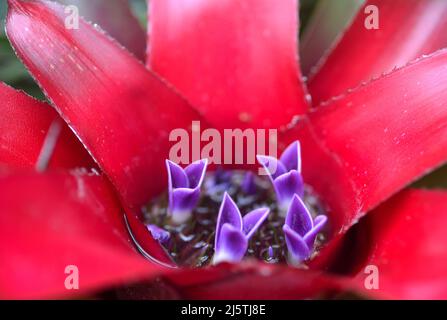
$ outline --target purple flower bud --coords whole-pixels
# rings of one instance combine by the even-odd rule
[[[272,182],[277,198],[280,213],[283,217],[285,215],[294,195],[296,194],[301,197],[304,195],[304,185],[301,173],[301,156],[300,145],[298,141],[297,141],[288,146],[279,159],[269,156],[258,155],[257,160],[264,168],[269,177]]]
[[[269,246],[268,251],[268,257],[271,259],[273,259],[274,255],[273,247],[271,246]]]
[[[161,243],[166,243],[170,238],[170,233],[167,231],[155,225],[148,225],[147,227],[149,231],[150,231],[154,239],[160,242]]]
[[[326,215],[320,215],[313,219],[310,213],[301,199],[296,195],[295,195],[288,210],[283,230],[285,234],[285,238],[291,261],[295,265],[311,257],[315,240],[318,233],[320,232],[327,220]]]
[[[269,213],[269,209],[265,208],[256,209],[245,215],[243,218],[236,204],[226,192],[219,211],[216,229],[215,244],[215,254],[213,258],[213,263],[216,264],[222,262],[231,262],[233,263],[241,261],[245,254],[248,247],[248,241],[267,217]]]
[[[168,172],[169,202],[169,213],[172,217],[172,221],[176,224],[181,224],[188,220],[191,216],[192,210],[196,207],[200,194],[200,188],[204,178],[208,161],[205,159],[194,162],[184,169],[172,161],[166,160],[166,164]]]
[[[214,173],[212,179],[205,179],[205,185],[207,194],[211,195],[212,197],[219,198],[219,202],[221,200],[221,196],[225,190],[227,190],[231,186],[231,182],[233,174],[231,170],[225,170],[221,167],[218,167]]]
[[[241,186],[242,190],[245,194],[250,195],[256,194],[257,188],[255,182],[255,178],[254,174],[250,171],[248,171],[245,175]]]
[[[216,170],[214,174],[214,180],[215,184],[219,184],[226,183],[228,184],[232,182],[231,181],[233,174],[231,170],[226,170],[219,166]]]

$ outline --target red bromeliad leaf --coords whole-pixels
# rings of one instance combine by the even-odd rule
[[[372,0],[367,2],[359,12],[356,18],[346,32],[327,57],[323,58],[315,73],[310,76],[309,87],[315,105],[356,86],[361,83],[389,71],[395,67],[399,67],[424,54],[429,54],[447,45],[447,18],[447,1],[407,0]],[[364,9],[371,5],[377,6],[378,12],[379,29],[367,29],[364,22],[372,12]]]
[[[366,284],[373,285],[372,278],[366,278],[372,274],[372,270],[364,270],[368,266],[377,267],[379,289],[367,291],[374,297],[400,299],[447,299],[447,249],[445,245],[447,238],[445,227],[447,223],[447,191],[408,190],[401,193],[378,208],[364,219],[356,227],[360,236],[369,240],[365,241],[370,247],[365,246],[362,250],[369,251],[368,258],[360,269],[356,280],[359,286]]]
[[[99,25],[104,30],[142,61],[145,61],[146,39],[146,34],[136,18],[131,11],[127,0],[116,0],[112,1],[108,0],[57,0],[66,5],[74,5],[78,7],[80,14],[88,20]]]
[[[126,206],[137,211],[153,196],[164,188],[167,182],[164,161],[168,156],[170,144],[169,133],[176,128],[189,128],[193,120],[199,120],[199,116],[185,101],[129,54],[106,36],[81,19],[78,31],[64,28],[64,9],[58,4],[42,1],[9,0],[10,7],[7,19],[7,33],[18,54],[62,116],[71,126],[116,187]]]
[[[123,284],[129,281],[154,276],[160,272],[160,267],[149,263],[139,256],[133,248],[123,224],[123,213],[113,192],[102,177],[78,173],[66,174],[51,174],[17,173],[13,175],[7,175],[0,178],[0,298],[35,298],[62,297],[75,294],[82,294],[114,285]],[[72,265],[77,266],[79,273],[79,290],[69,290],[65,289],[66,267]]]
[[[251,127],[276,127],[288,123],[293,115],[303,113],[307,110],[306,91],[303,86],[298,64],[297,48],[298,8],[297,0],[276,1],[272,0],[255,0],[241,1],[225,0],[219,1],[197,0],[180,1],[172,0],[150,0],[148,56],[148,66],[172,83],[199,109],[212,124],[218,128]]]
[[[176,279],[169,281],[176,287],[182,298],[189,299],[216,299],[220,300],[235,299],[299,299],[320,298],[347,290],[351,290],[355,287],[345,278],[338,278],[323,274],[319,272],[292,268],[284,265],[269,265],[261,263],[245,263],[235,266],[222,264],[216,267],[197,270],[183,271]],[[187,283],[189,278],[201,278],[197,281]],[[211,281],[205,281],[209,275],[214,276]],[[216,277],[217,272],[221,272],[221,278]]]
[[[301,142],[303,159],[303,173],[305,181],[315,188],[332,211],[329,212],[332,229],[335,233],[342,233],[367,212],[422,175],[442,164],[447,160],[447,62],[447,51],[443,50],[396,71],[357,89],[351,93],[334,100],[305,117],[293,128],[283,134],[281,138],[283,145],[298,138]]]
[[[62,129],[60,133],[49,164],[50,168],[94,167],[94,164],[87,152],[75,137],[68,127],[62,121],[52,107],[45,103],[34,99],[22,92],[16,91],[8,86],[0,82],[0,133],[0,165],[6,165],[7,167],[26,168],[34,168],[41,152],[50,127],[56,121],[61,121]]]

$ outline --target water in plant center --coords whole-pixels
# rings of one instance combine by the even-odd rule
[[[268,218],[260,227],[250,240],[245,258],[255,258],[270,263],[287,263],[287,249],[282,228],[285,218],[279,215],[274,190],[267,176],[253,176],[253,184],[250,192],[244,191],[243,184],[247,171],[225,171],[220,169],[206,174],[202,189],[200,201],[194,211],[191,219],[180,225],[171,224],[168,212],[168,197],[167,192],[155,199],[147,206],[143,208],[145,223],[155,225],[169,232],[170,236],[169,240],[162,244],[175,262],[180,266],[187,267],[203,267],[211,263],[214,252],[215,231],[217,223],[217,219],[224,193],[227,192],[235,201],[243,216],[255,208],[267,207],[271,210]],[[319,200],[312,192],[310,188],[306,187],[303,200],[313,217],[325,213]],[[315,246],[315,253],[326,238],[322,232],[317,238]]]

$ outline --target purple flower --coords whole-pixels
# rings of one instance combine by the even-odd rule
[[[151,233],[154,239],[160,242],[161,243],[166,243],[170,238],[170,233],[167,231],[155,225],[151,225],[153,224],[147,226],[148,229]]]
[[[244,176],[241,187],[243,192],[248,195],[252,195],[256,194],[257,188],[255,182],[255,175],[250,171],[248,171]]]
[[[230,187],[233,174],[232,171],[222,169],[222,167],[218,167],[214,172],[214,175],[212,179],[205,179],[205,185],[207,193],[220,202],[222,197],[222,193]]]
[[[267,217],[269,213],[269,208],[262,208],[256,209],[246,214],[243,218],[236,204],[226,192],[220,208],[217,223],[215,241],[215,254],[213,258],[213,263],[216,264],[222,262],[231,262],[233,263],[241,261],[245,254],[248,247],[248,241]]]
[[[204,178],[208,161],[206,158],[195,162],[191,164],[184,169],[172,161],[166,160],[166,164],[168,172],[169,211],[173,222],[176,224],[181,224],[188,220],[191,216],[192,210],[196,207],[200,194],[200,188]]]
[[[273,248],[272,246],[269,246],[268,250],[268,254],[269,258],[273,258],[274,257],[274,253]]]
[[[274,187],[278,202],[279,210],[280,214],[284,216],[295,194],[302,197],[304,193],[304,186],[301,174],[301,154],[299,141],[296,141],[288,146],[279,159],[270,156],[258,155],[257,158],[258,162],[262,165],[269,176]]]
[[[299,196],[295,195],[288,210],[283,228],[290,259],[293,264],[297,264],[307,259],[311,256],[317,234],[319,233],[326,222],[328,218],[324,215],[319,215],[314,220]]]
[[[233,171],[225,170],[220,166],[219,166],[214,173],[214,180],[215,184],[220,184],[224,183],[226,184],[230,184],[232,177],[233,173],[231,172]]]

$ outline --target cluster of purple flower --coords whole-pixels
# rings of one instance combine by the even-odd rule
[[[278,214],[285,219],[282,227],[289,255],[289,263],[298,264],[311,257],[317,235],[328,220],[325,215],[312,216],[302,199],[304,195],[304,185],[301,173],[301,164],[300,145],[297,140],[285,150],[279,159],[269,156],[257,155],[258,161],[264,168],[272,183],[276,195]],[[240,262],[247,252],[249,240],[267,218],[271,210],[267,207],[256,208],[243,216],[236,204],[229,194],[225,191],[218,215],[215,236],[213,263],[228,262]],[[206,159],[197,161],[183,169],[172,161],[166,160],[169,183],[168,197],[169,195],[168,212],[171,224],[182,224],[192,218],[192,214],[200,198],[201,187],[205,177],[208,162]],[[169,233],[158,226],[150,225],[148,227],[153,236],[161,242],[169,240]],[[248,173],[242,184],[242,188],[250,193],[252,182],[253,174]]]

